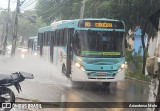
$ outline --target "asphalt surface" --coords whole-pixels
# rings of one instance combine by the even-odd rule
[[[109,88],[103,88],[101,83],[73,83],[62,74],[61,73],[58,69],[51,64],[45,60],[40,58],[39,56],[35,56],[26,54],[25,56],[17,55],[13,58],[7,57],[0,57],[0,69],[1,73],[5,74],[9,74],[14,72],[21,71],[32,73],[33,73],[35,78],[30,80],[27,80],[23,82],[21,82],[22,91],[21,93],[17,93],[16,89],[12,86],[13,87],[9,87],[15,92],[16,97],[17,97],[16,101],[19,102],[19,101],[28,102],[28,100],[34,101],[49,102],[147,102],[148,98],[148,92],[149,90],[148,85],[150,84],[134,81],[136,80],[125,79],[125,81],[124,82],[112,83],[111,84]],[[51,108],[49,109],[30,109],[28,110],[35,111],[69,111],[123,111],[145,111],[146,109],[137,109],[112,108],[109,109],[105,108],[62,108],[54,109],[56,108]],[[17,111],[19,110],[17,109],[12,109]]]

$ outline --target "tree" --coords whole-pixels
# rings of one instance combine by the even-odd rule
[[[116,18],[120,19],[124,21],[125,21],[127,30],[131,29],[130,28],[134,29],[135,26],[141,26],[142,32],[142,38],[141,36],[143,51],[143,63],[142,74],[145,74],[145,66],[147,55],[149,44],[148,42],[146,48],[145,45],[144,39],[145,31],[148,35],[148,41],[150,41],[151,36],[152,38],[155,37],[155,31],[153,27],[149,23],[146,27],[146,22],[150,14],[154,13],[159,7],[160,5],[160,1],[154,0],[113,0],[113,2],[111,2],[113,7],[112,10],[115,9],[116,9],[116,13],[115,14]]]
[[[1,39],[1,45],[2,45],[4,38],[6,31],[6,22],[8,21],[6,21],[8,13],[4,10],[0,12],[0,19],[1,17],[0,22],[1,27],[0,28],[1,28],[0,33],[1,37],[0,35]],[[11,40],[11,34],[12,30],[13,29],[9,28],[8,35],[8,40]],[[12,23],[11,18],[12,12],[10,12],[9,16],[10,14],[9,25],[8,23],[9,27],[12,27]]]
[[[25,11],[23,14],[22,12],[19,18],[18,31],[18,36],[22,36],[24,39],[28,39],[28,37],[35,36],[37,35],[38,29],[39,28],[45,26],[46,24],[42,22],[42,19],[36,15],[35,11]],[[31,18],[32,17],[34,18]],[[36,20],[33,20],[34,19]]]
[[[48,1],[50,0],[45,1],[43,0],[39,0],[36,6],[36,11],[38,15],[42,17],[43,21],[48,24],[50,24],[52,21],[64,19],[74,19],[79,18],[80,12],[80,5],[82,0],[52,0]]]

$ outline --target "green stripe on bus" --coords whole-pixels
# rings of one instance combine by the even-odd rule
[[[120,55],[120,52],[103,52],[103,55]]]
[[[103,52],[89,51],[82,51],[82,55],[120,55],[120,52]]]
[[[102,55],[104,53],[100,52],[90,51],[82,51],[82,55]]]

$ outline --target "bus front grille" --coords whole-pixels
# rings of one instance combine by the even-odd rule
[[[99,78],[93,77],[95,78],[92,77],[88,77],[88,79],[115,79],[113,78]]]

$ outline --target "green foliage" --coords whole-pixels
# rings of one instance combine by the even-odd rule
[[[126,72],[126,76],[138,79],[139,80],[150,81],[150,78],[147,76],[143,74],[142,73],[142,66],[143,60],[141,55],[140,57],[140,51],[134,56],[132,56],[133,50],[126,50],[126,60],[128,64],[128,68]]]
[[[20,14],[18,20],[19,18],[18,23],[18,37],[23,36],[21,37],[25,37],[22,39],[26,39],[31,36],[36,36],[37,34],[37,32],[38,28],[46,25],[47,24],[43,23],[41,17],[36,17],[36,21],[35,23],[31,23],[31,20],[29,18],[34,15],[34,16],[38,16],[37,15],[35,11],[25,11],[25,12]],[[5,36],[6,27],[5,26],[7,22],[6,19],[7,21],[7,12],[5,11],[1,11],[0,16],[1,20],[0,18],[0,23],[1,23],[4,25],[0,27],[1,28],[0,33],[1,36]],[[9,12],[11,13],[8,15],[10,15],[9,24],[8,23],[9,27],[8,36],[7,40],[8,38],[8,43],[10,43],[11,44],[13,32],[14,19],[15,19],[13,15],[15,14],[13,12]]]
[[[53,21],[55,20],[68,19],[74,19],[79,18],[80,14],[80,9],[82,0],[53,0],[47,1],[43,0],[39,0],[36,6],[36,11],[38,15],[42,17],[42,18],[45,23],[49,24]]]
[[[6,9],[5,11],[1,11],[0,14],[0,25],[1,23],[0,28],[0,36],[3,37],[6,35],[6,30],[7,18],[8,14]],[[12,27],[12,16],[11,18],[12,12],[10,12],[9,16],[10,14],[10,17],[8,26],[9,28],[8,33],[8,35],[7,40],[10,41],[12,36],[12,33],[13,29],[9,27],[11,27]]]
[[[133,60],[133,58],[132,54],[133,50],[130,50],[126,49],[126,55],[125,53],[126,57],[126,61],[129,62],[132,60]]]
[[[126,74],[127,77],[136,78],[134,79],[145,81],[150,82],[150,80],[149,76],[141,74],[141,73],[130,72],[126,72],[125,76]]]
[[[19,18],[18,31],[18,35],[23,37],[26,38],[30,37],[31,36],[36,36],[37,35],[37,31],[39,27],[45,26],[45,24],[43,23],[41,18],[40,17],[36,18],[36,22],[35,23],[31,23],[30,19],[28,18],[33,15],[36,16],[36,13],[33,11],[27,11],[23,13],[22,13],[20,17]]]
[[[158,9],[160,5],[160,0],[85,0],[85,5],[84,18],[111,18],[123,20],[125,22],[127,30],[128,29],[133,28],[138,25],[139,25],[142,27],[144,26],[144,22],[147,18],[147,17]],[[36,6],[36,11],[38,15],[42,17],[42,19],[45,23],[50,24],[52,21],[57,20],[72,19],[76,19],[80,17],[81,9],[84,0],[38,0],[38,2]],[[147,32],[148,34],[153,35],[152,32],[153,32],[153,28],[151,25],[147,27]]]

